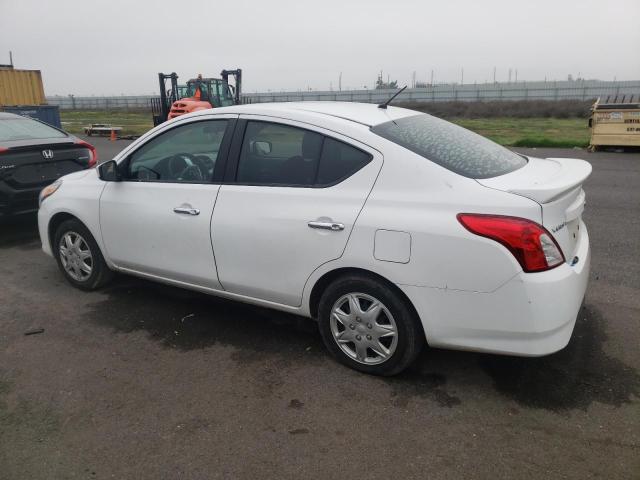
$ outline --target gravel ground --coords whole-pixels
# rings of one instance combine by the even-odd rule
[[[413,369],[390,380],[362,375],[334,363],[325,352],[314,322],[123,276],[101,292],[83,293],[66,284],[53,261],[41,252],[33,216],[0,223],[0,479],[115,478],[156,479],[190,478],[334,478],[339,477],[396,478],[640,478],[640,332],[640,155],[569,150],[520,150],[539,156],[570,156],[588,159],[595,169],[585,188],[588,202],[585,214],[593,249],[591,283],[570,345],[550,357],[527,359],[438,350],[425,351]],[[128,142],[93,139],[105,161]],[[44,327],[44,333],[24,336],[25,330]]]

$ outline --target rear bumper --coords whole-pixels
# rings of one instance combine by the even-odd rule
[[[576,250],[578,261],[573,267],[567,263],[549,271],[537,273],[520,273],[492,293],[483,293],[399,285],[418,310],[430,346],[526,356],[540,356],[553,353],[565,347],[571,338],[577,316],[584,297],[588,281],[590,265],[590,251],[588,234],[583,222],[581,226],[582,235]]]
[[[35,188],[16,190],[3,181],[0,181],[0,216],[7,216],[16,214],[31,213],[38,210],[38,196],[43,187],[39,186]]]

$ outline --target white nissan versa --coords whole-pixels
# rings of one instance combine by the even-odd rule
[[[563,348],[569,341],[586,288],[590,261],[588,233],[581,218],[586,198],[581,186],[592,170],[589,163],[574,159],[542,159],[518,155],[480,136],[442,120],[408,109],[353,103],[309,102],[232,106],[185,115],[158,126],[124,149],[116,158],[93,169],[69,174],[43,190],[40,197],[39,230],[44,252],[55,257],[68,282],[86,291],[104,285],[116,271],[315,318],[327,348],[341,362],[363,372],[386,375],[398,373],[412,362],[425,342],[430,346],[529,356],[546,355]]]

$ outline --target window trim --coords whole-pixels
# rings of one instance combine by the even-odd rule
[[[140,183],[184,184],[211,185],[220,185],[227,162],[230,149],[238,120],[237,116],[229,117],[212,117],[200,117],[192,121],[180,122],[159,132],[155,135],[143,142],[125,156],[122,160],[118,162],[118,169],[121,175],[122,182]],[[200,181],[153,180],[143,180],[128,178],[130,163],[133,155],[149,143],[171,131],[189,125],[211,121],[226,121],[227,123],[214,168],[211,179]]]
[[[372,162],[374,158],[373,154],[341,139],[317,130],[287,123],[278,120],[297,122],[292,119],[283,119],[279,117],[273,117],[275,120],[269,120],[262,118],[244,118],[240,117],[238,121],[233,137],[232,146],[228,156],[228,160],[223,183],[224,184],[243,186],[270,187],[297,188],[312,188],[317,189],[333,187],[341,183],[357,173]],[[315,176],[316,182],[311,185],[276,183],[237,182],[237,178],[239,162],[247,126],[249,122],[269,123],[286,127],[295,128],[317,134],[323,136],[321,149]],[[317,176],[319,171],[323,148],[326,139],[330,139],[351,147],[367,155],[368,159],[366,163],[359,168],[330,183],[325,183],[321,184],[317,183]]]

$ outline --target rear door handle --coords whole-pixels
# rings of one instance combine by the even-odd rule
[[[200,211],[199,209],[188,207],[176,207],[173,209],[174,213],[181,214],[194,215],[199,215]]]
[[[334,231],[339,231],[344,230],[345,226],[341,223],[329,222],[310,221],[307,225],[311,228],[318,229],[322,229]]]

